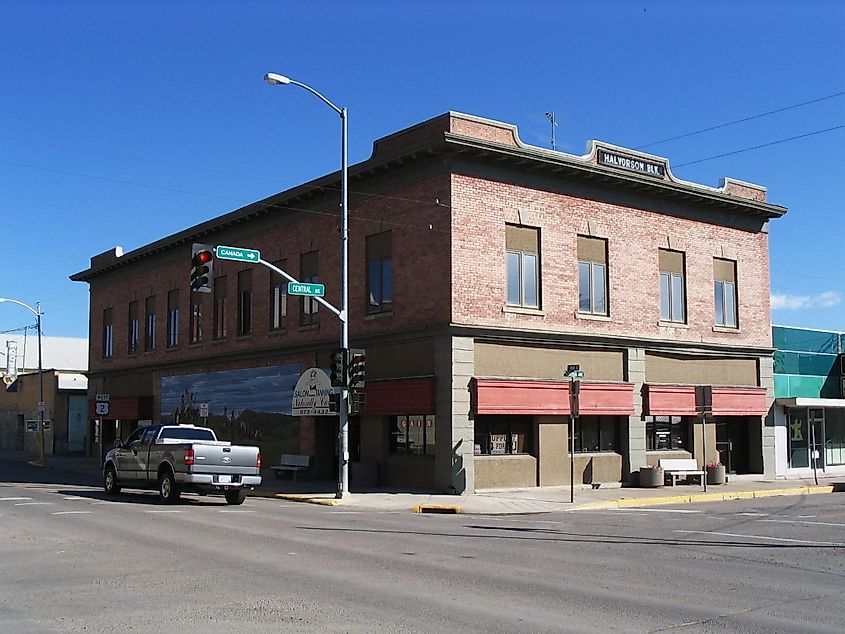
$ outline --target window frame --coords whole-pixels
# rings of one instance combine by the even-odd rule
[[[167,320],[166,343],[167,348],[174,348],[178,346],[179,342],[180,311],[179,308],[179,294],[177,288],[168,292],[167,297]]]
[[[226,339],[228,335],[227,322],[227,306],[228,292],[227,275],[221,275],[213,279],[213,300],[212,323],[212,340],[222,340]]]
[[[485,415],[476,417],[474,423],[473,440],[475,456],[502,456],[533,455],[534,448],[535,424],[532,415]],[[504,442],[504,451],[493,452],[494,443],[500,443]],[[522,442],[524,451],[518,451],[520,435],[525,435]],[[505,436],[504,440],[499,437]]]
[[[151,295],[145,298],[145,329],[144,352],[154,352],[156,348],[156,295]]]
[[[113,308],[110,307],[103,310],[103,323],[102,358],[112,358],[114,353],[114,333],[113,312]]]
[[[137,354],[139,344],[140,336],[138,313],[138,300],[129,301],[128,312],[128,325],[127,348],[127,354],[132,355]]]
[[[505,302],[507,306],[540,310],[542,305],[540,248],[541,244],[541,233],[539,228],[522,225],[506,224],[505,275]],[[529,271],[526,265],[526,261],[533,261],[533,271]],[[533,288],[529,290],[529,281]],[[515,277],[516,286],[512,285]],[[515,257],[515,271],[513,262]]]
[[[436,425],[434,413],[424,415],[404,415],[390,416],[391,424],[389,428],[388,452],[392,455],[425,455],[434,456],[436,447]],[[414,440],[412,436],[412,419],[422,419],[421,434],[422,441],[419,445],[423,451],[413,451],[411,445]],[[401,429],[399,425],[403,420],[405,424],[403,441],[404,447],[400,449],[399,438]]]
[[[392,231],[387,231],[366,236],[365,243],[366,275],[366,314],[375,314],[392,312],[393,283],[392,266]],[[378,280],[377,297],[375,297],[374,278]]]
[[[646,451],[660,452],[665,451],[678,451],[691,452],[690,443],[690,422],[684,416],[642,416],[646,435]],[[661,436],[668,436],[668,447],[659,446]]]
[[[252,333],[252,270],[246,269],[238,272],[237,277],[238,290],[237,295],[237,321],[236,332],[238,336],[245,336]]]
[[[739,329],[739,313],[737,274],[737,261],[724,258],[714,258],[714,327],[732,329]],[[724,270],[730,269],[729,274]]]
[[[279,331],[287,329],[288,305],[287,279],[278,277],[274,273],[271,277],[270,299],[269,306],[270,312],[269,331]],[[284,271],[287,264],[286,260],[280,260],[273,265]]]
[[[574,444],[575,454],[602,453],[614,453],[619,454],[619,441],[620,435],[618,417],[608,415],[578,416],[575,426],[575,440]],[[595,442],[598,448],[584,448],[585,442],[585,432],[594,432]],[[606,429],[609,425],[612,429],[612,438],[609,444],[606,439]],[[568,434],[568,447],[573,447],[570,428]],[[587,423],[595,423],[595,429],[587,428]]]
[[[319,283],[319,251],[314,250],[300,255],[300,281],[303,283]],[[319,324],[318,317],[319,304],[315,298],[308,296],[302,296],[300,304],[300,326],[310,326]]]
[[[195,344],[202,343],[203,338],[202,311],[203,306],[202,295],[197,293],[191,293],[189,321],[189,344]]]

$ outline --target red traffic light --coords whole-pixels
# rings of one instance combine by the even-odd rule
[[[210,251],[207,250],[203,250],[196,253],[195,256],[196,261],[200,264],[204,264],[212,260],[213,257]]]

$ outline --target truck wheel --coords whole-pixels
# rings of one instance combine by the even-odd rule
[[[236,490],[232,490],[225,492],[225,498],[228,504],[233,505],[241,505],[245,501],[246,495],[246,491],[243,489],[238,489]]]
[[[106,495],[116,495],[120,493],[121,487],[118,482],[115,470],[113,466],[109,465],[104,472],[104,490]]]
[[[166,471],[159,476],[159,492],[160,500],[166,504],[175,504],[179,499],[181,492],[172,472]]]

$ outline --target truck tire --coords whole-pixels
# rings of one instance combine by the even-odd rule
[[[119,494],[121,490],[121,486],[119,485],[115,469],[112,465],[106,467],[104,474],[104,488],[105,494],[110,496]]]
[[[181,492],[178,484],[172,472],[167,470],[160,474],[159,479],[159,496],[161,501],[166,504],[174,504],[179,500]]]
[[[225,491],[225,498],[228,504],[233,505],[241,505],[245,501],[246,495],[246,489],[236,489],[236,490]]]

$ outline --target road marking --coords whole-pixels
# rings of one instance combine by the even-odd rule
[[[768,513],[743,512],[741,513],[736,513],[735,515],[739,516],[758,517],[762,517],[772,515]]]
[[[253,513],[256,511],[250,510],[246,510],[222,509],[218,512],[225,513]]]
[[[128,502],[110,501],[95,501],[90,504],[95,505],[124,505],[129,504]]]
[[[764,536],[726,533],[711,531],[679,530],[675,530],[674,533],[697,534],[710,535],[726,537],[766,540],[813,545],[835,546],[840,547],[845,546],[845,543],[832,542],[812,541],[795,539]]]
[[[61,499],[65,500],[84,500],[88,498],[86,498],[79,496],[66,496]]]
[[[761,522],[786,523],[795,523],[809,525],[831,526],[836,527],[845,527],[845,523],[837,523],[816,521],[796,520],[785,520],[765,519],[761,520]]]
[[[46,502],[20,502],[13,505],[16,506],[39,505],[49,505],[52,503]]]
[[[29,497],[1,497],[0,501],[21,501],[30,500],[33,498]]]
[[[75,514],[87,514],[94,513],[91,511],[64,511],[60,512],[53,512],[52,515],[56,515]]]
[[[143,511],[146,513],[181,513],[182,511],[178,509],[155,509],[153,510],[149,510]]]

